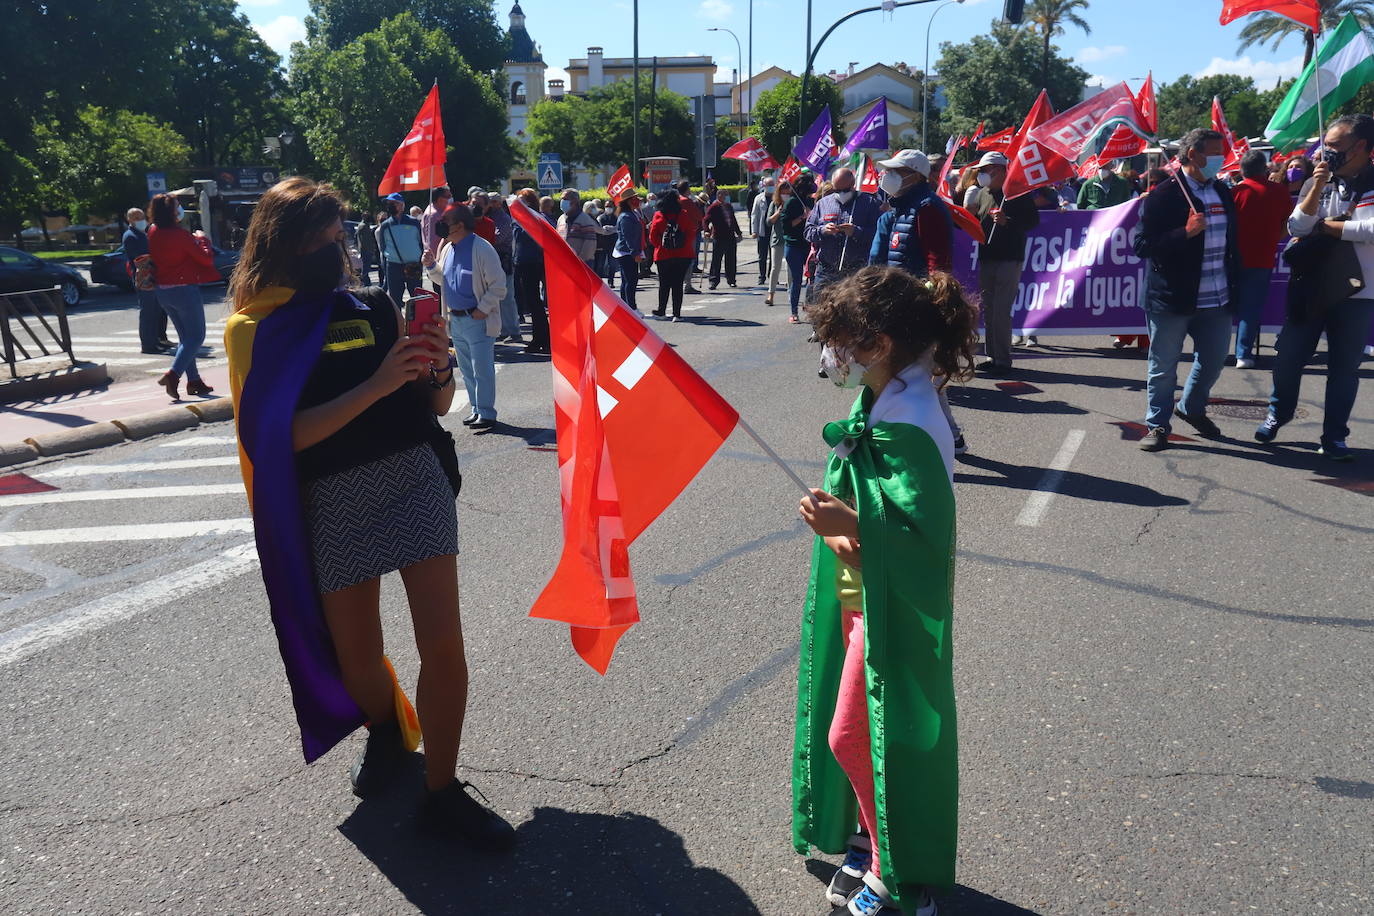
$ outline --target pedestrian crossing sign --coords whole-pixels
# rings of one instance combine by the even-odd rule
[[[556,190],[563,188],[562,167],[561,162],[553,161],[543,161],[538,164],[538,185],[540,190]]]

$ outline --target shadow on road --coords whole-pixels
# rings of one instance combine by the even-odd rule
[[[1152,508],[1187,505],[1189,500],[1164,494],[1145,486],[1124,481],[1104,478],[1073,471],[1064,471],[1058,489],[1064,495],[1097,501]],[[955,482],[1029,490],[1036,488],[1045,472],[1041,467],[1016,465],[977,455],[967,454],[958,457],[958,463],[1001,475],[996,477],[955,473]]]
[[[1036,912],[1011,903],[962,885],[956,885],[952,893],[936,896],[940,913],[952,916],[1040,916]],[[807,859],[806,870],[826,886],[836,871],[836,866],[817,859]],[[834,913],[845,912],[837,908]],[[823,904],[817,910],[823,910]]]
[[[636,814],[610,815],[541,807],[517,831],[517,849],[509,856],[484,855],[461,845],[444,843],[419,831],[417,812],[417,776],[408,789],[361,803],[338,828],[422,914],[523,913],[572,914],[663,914],[667,916],[697,916],[704,912],[747,915],[760,912],[738,885],[718,871],[693,865],[680,836],[652,818]]]
[[[1021,415],[1036,414],[1087,415],[1090,411],[1059,400],[1037,400],[996,389],[965,387],[960,388],[950,387],[949,399],[952,406],[961,409],[985,410],[1005,414]]]

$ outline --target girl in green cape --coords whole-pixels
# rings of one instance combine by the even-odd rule
[[[793,775],[795,848],[800,852],[848,853],[826,896],[855,916],[936,916],[931,890],[953,886],[957,823],[957,742],[951,659],[955,508],[952,486],[954,441],[939,402],[937,382],[968,377],[976,341],[977,311],[951,276],[936,272],[927,280],[895,268],[870,266],[829,287],[811,313],[817,338],[823,342],[822,369],[840,387],[864,386],[847,420],[826,425],[823,438],[832,449],[823,488],[801,503],[801,515],[817,534],[802,633]]]

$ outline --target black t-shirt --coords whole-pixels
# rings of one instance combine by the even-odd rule
[[[796,245],[805,244],[805,220],[806,210],[805,206],[797,195],[793,194],[786,200],[779,222],[781,226],[783,239],[786,244]],[[792,224],[798,218],[802,218],[800,223]]]
[[[391,299],[379,287],[355,291],[358,303],[344,299],[334,305],[320,357],[305,384],[296,410],[319,406],[351,390],[373,375],[398,339],[396,311]],[[298,479],[312,480],[340,472],[404,451],[430,439],[436,422],[427,396],[409,384],[405,384],[374,403],[336,433],[296,454]]]

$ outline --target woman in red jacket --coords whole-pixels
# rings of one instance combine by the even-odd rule
[[[179,400],[178,386],[183,375],[187,377],[187,395],[208,396],[214,390],[202,381],[196,365],[196,355],[206,336],[205,308],[198,284],[218,281],[220,277],[213,265],[213,257],[208,240],[202,231],[190,232],[179,225],[184,212],[175,198],[167,194],[158,194],[150,203],[148,211],[153,224],[148,231],[149,254],[155,270],[157,300],[170,318],[178,334],[178,344],[171,367],[158,381],[174,400]]]
[[[663,318],[671,294],[674,323],[680,319],[685,283],[695,258],[695,245],[696,222],[684,209],[678,192],[670,188],[660,197],[659,205],[649,229],[659,279],[658,306],[653,315]]]

